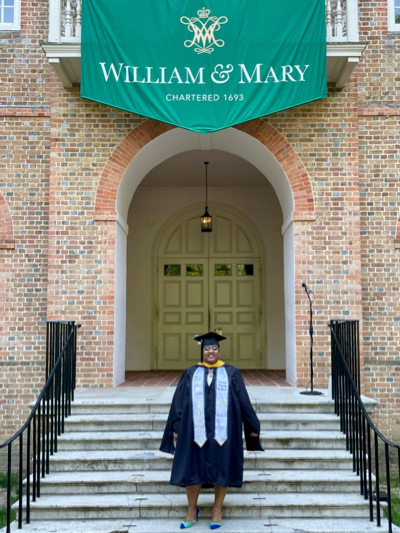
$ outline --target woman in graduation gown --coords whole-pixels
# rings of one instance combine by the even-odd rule
[[[186,370],[179,381],[172,403],[160,450],[174,455],[170,484],[186,487],[188,502],[188,512],[180,527],[185,528],[191,527],[193,519],[198,517],[197,499],[202,485],[213,485],[215,489],[215,498],[210,528],[215,529],[221,526],[222,506],[228,486],[241,487],[243,478],[243,456],[242,423],[244,428],[247,451],[263,451],[259,440],[260,423],[251,404],[240,372],[234,367],[219,360],[220,351],[219,342],[226,338],[213,332],[194,338],[201,342],[202,362]]]

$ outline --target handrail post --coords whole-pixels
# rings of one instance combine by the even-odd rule
[[[30,478],[31,472],[30,463],[31,457],[30,459],[31,437],[31,424],[29,423],[27,430],[27,456],[26,454],[27,462],[27,467],[26,490],[26,523],[29,524],[30,522]]]
[[[400,482],[400,446],[398,449],[398,466],[399,480],[399,484]]]
[[[41,441],[41,403],[39,403],[38,409],[37,414],[38,412],[37,421],[37,470],[36,474],[37,478],[37,496],[40,497],[40,475],[41,467],[40,469]]]
[[[7,500],[6,504],[7,512],[7,533],[10,533],[11,511],[11,473],[12,467],[11,469],[12,455],[12,445],[11,442],[8,446],[8,451],[7,474]]]
[[[389,447],[387,442],[385,442],[385,453],[386,473],[387,495],[387,505],[388,515],[389,529],[389,533],[392,533],[392,519],[391,496],[391,491],[390,474],[389,451]]]
[[[363,492],[365,501],[368,497],[367,482],[367,462],[366,441],[366,422],[364,417],[362,417],[362,443],[363,465]]]
[[[36,414],[35,414],[32,421],[33,427],[33,451],[32,455],[33,459],[32,464],[32,501],[36,501],[37,492],[36,475],[36,421]]]
[[[380,505],[380,486],[379,477],[380,473],[379,464],[378,438],[378,437],[376,433],[374,435],[375,461],[375,469],[376,483],[375,481],[376,489],[376,498],[377,520],[377,526],[379,527],[381,526]]]
[[[22,515],[23,493],[23,434],[21,433],[19,437],[19,481],[18,485],[19,487],[19,495],[18,516],[18,528],[21,529],[22,527]]]
[[[368,423],[368,479],[368,487],[369,505],[370,517],[370,521],[373,522],[373,496],[372,491],[373,493],[372,484],[372,469],[371,446],[371,429]]]

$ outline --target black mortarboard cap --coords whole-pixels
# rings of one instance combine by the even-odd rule
[[[203,347],[209,345],[218,345],[219,347],[219,342],[227,339],[223,336],[215,332],[208,332],[208,333],[201,335],[197,335],[193,338],[199,343],[201,343],[201,361],[203,361]]]

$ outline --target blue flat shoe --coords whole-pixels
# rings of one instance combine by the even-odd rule
[[[212,529],[212,530],[220,528],[222,524],[220,523],[215,523],[211,521],[210,524],[210,529]]]
[[[186,529],[192,527],[193,523],[193,521],[188,522],[184,522],[184,520],[180,525],[180,529]],[[197,523],[198,522],[199,508],[198,506],[196,509],[196,513],[195,517]]]

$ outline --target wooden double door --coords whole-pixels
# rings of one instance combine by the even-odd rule
[[[254,243],[248,242],[240,248],[240,239],[243,239],[238,221],[227,220],[225,215],[224,219],[216,224],[219,235],[220,244],[225,243],[222,254],[218,256],[218,243],[214,243],[217,234],[201,234],[198,227],[199,221],[196,216],[197,236],[202,242],[197,245],[192,241],[188,247],[195,248],[197,253],[192,255],[172,253],[158,259],[157,280],[157,369],[184,369],[200,360],[200,346],[193,340],[194,336],[209,331],[219,331],[228,339],[221,343],[221,359],[242,369],[260,368],[262,355],[261,344],[262,303],[261,301],[260,258],[254,256]],[[179,243],[190,237],[190,219],[180,227],[180,238],[167,240],[167,247],[172,244],[173,252],[184,251]],[[250,257],[244,256],[244,250],[250,251]],[[235,239],[236,249],[232,244],[231,239]],[[225,236],[220,235],[225,228]],[[226,241],[230,241],[231,246],[227,245]],[[245,240],[249,241],[247,232]]]

